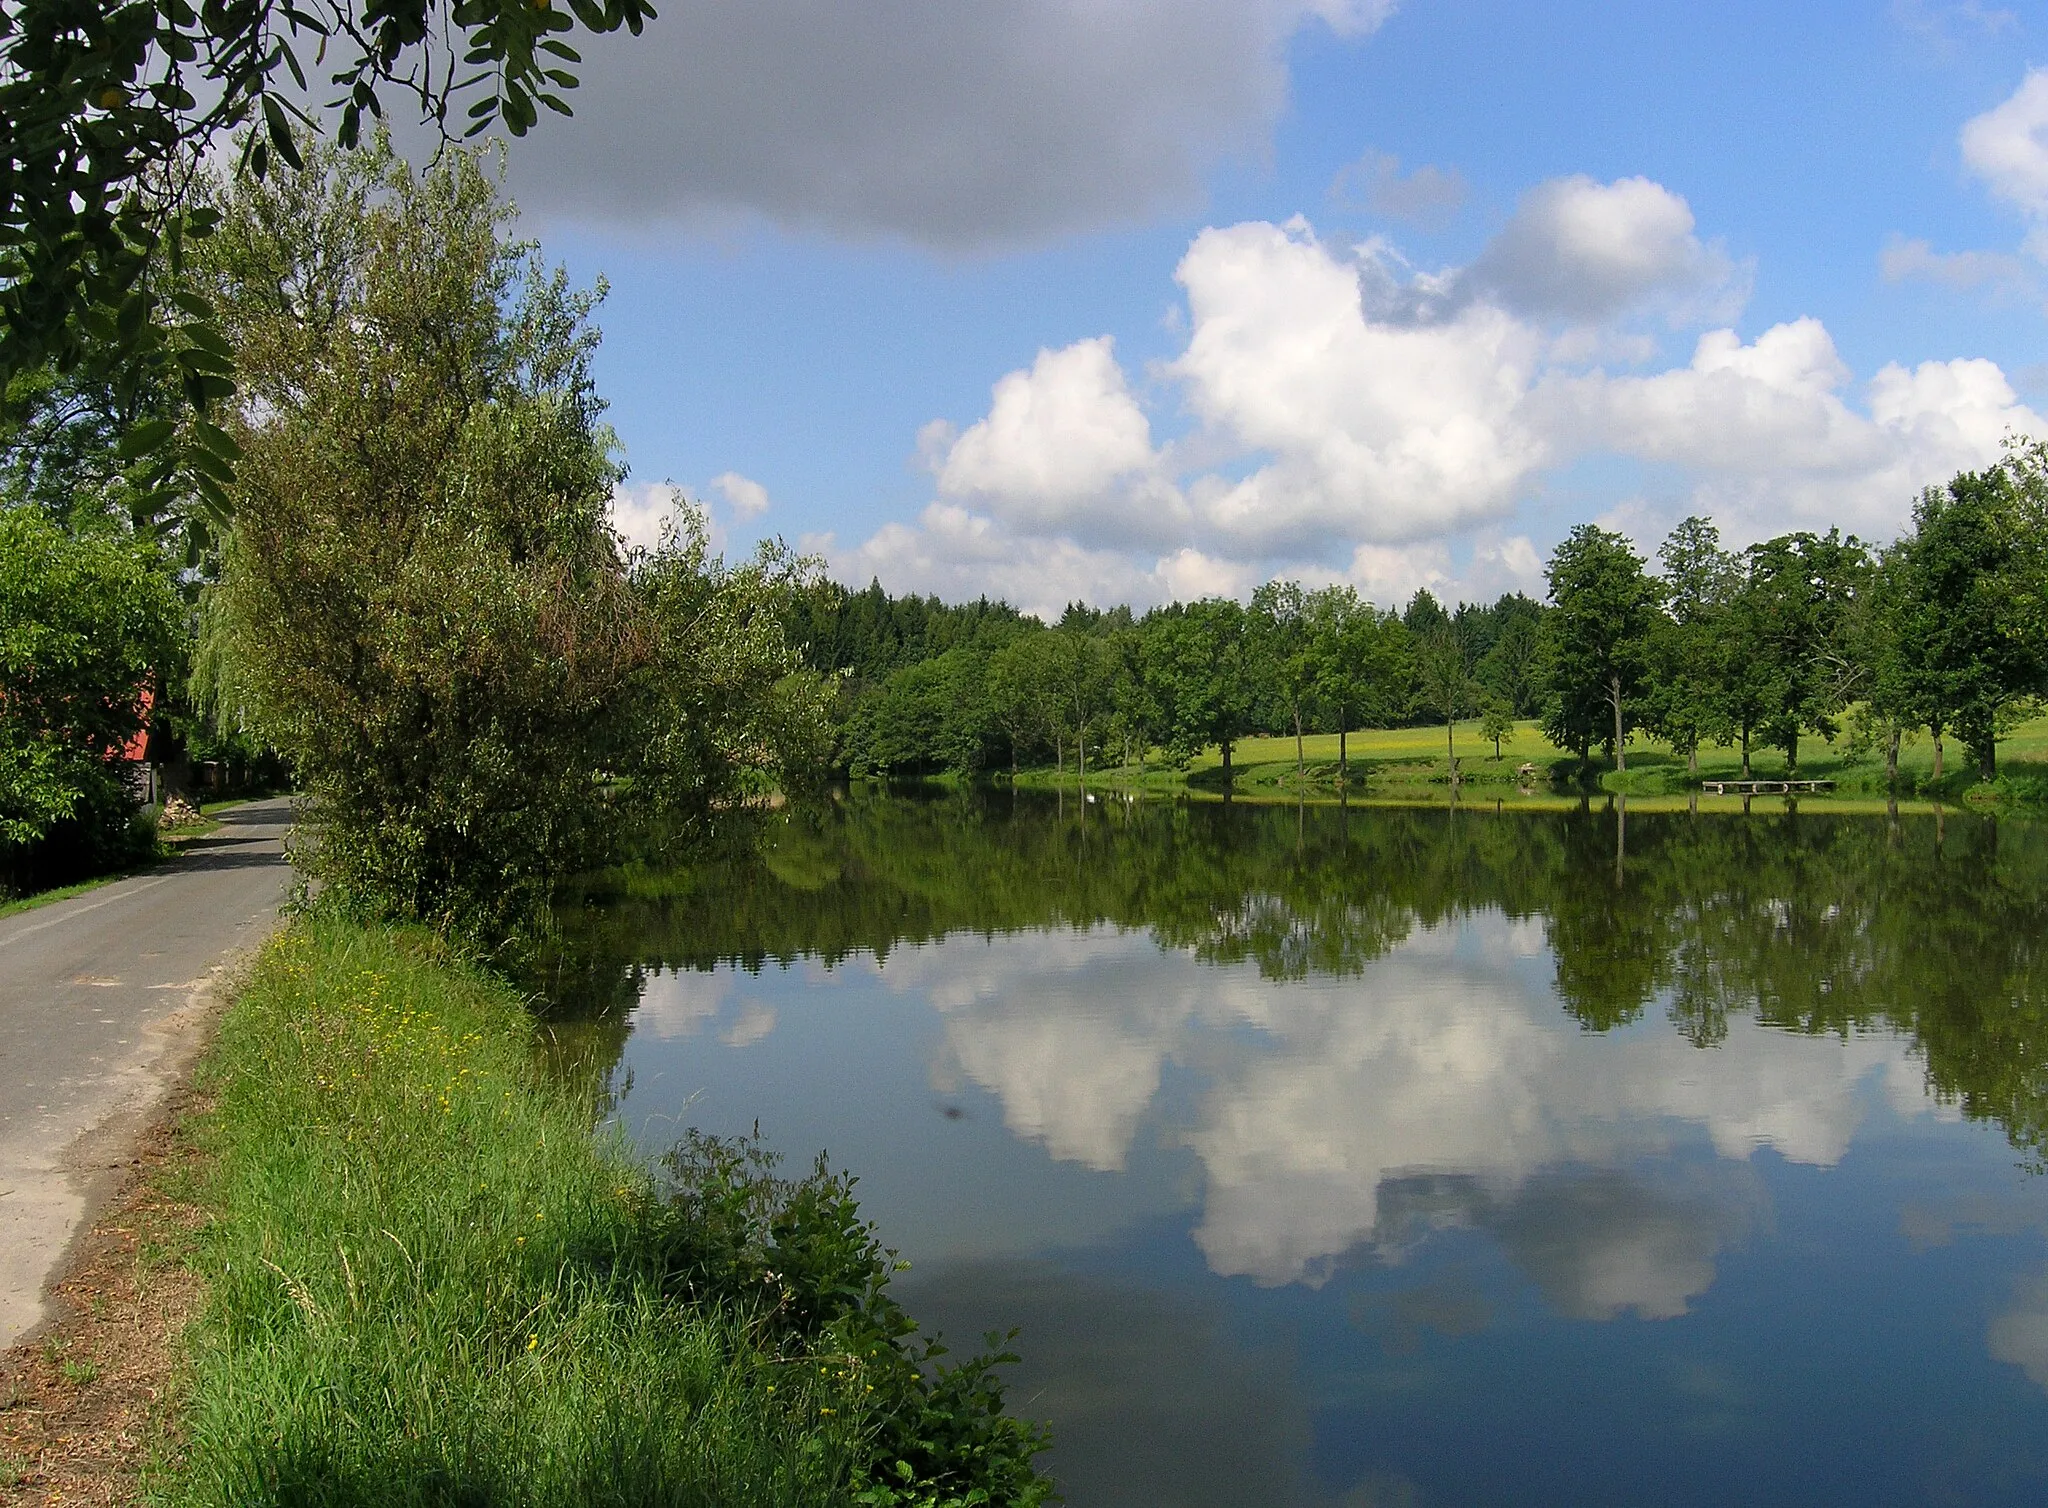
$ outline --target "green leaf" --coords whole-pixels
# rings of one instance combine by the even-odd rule
[[[269,141],[283,160],[296,171],[302,171],[304,165],[295,144],[289,119],[284,109],[273,95],[265,94],[262,101]]]
[[[231,464],[241,459],[243,451],[233,437],[220,427],[208,421],[202,420],[194,424],[193,440],[197,446]]]
[[[192,347],[205,351],[231,364],[233,359],[233,353],[225,339],[210,323],[195,322],[182,327],[182,332],[190,342]]]
[[[143,421],[129,429],[120,439],[116,452],[124,459],[138,458],[155,450],[174,433],[176,427],[173,421],[162,419]]]

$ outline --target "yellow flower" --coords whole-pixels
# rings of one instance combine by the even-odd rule
[[[530,1352],[537,1348],[538,1341],[537,1334],[530,1334],[527,1350]]]

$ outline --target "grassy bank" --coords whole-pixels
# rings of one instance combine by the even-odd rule
[[[1456,725],[1461,790],[1466,798],[1543,805],[1590,788],[1646,797],[1682,797],[1703,781],[1741,778],[1740,752],[1713,746],[1700,751],[1698,777],[1690,775],[1685,758],[1658,741],[1637,737],[1627,748],[1628,769],[1619,773],[1600,760],[1588,777],[1573,754],[1552,744],[1533,721],[1521,721],[1501,742],[1498,756],[1475,718]],[[1932,743],[1924,735],[1902,749],[1897,795],[1905,799],[2048,808],[2048,717],[2018,726],[1999,746],[2000,778],[1987,787],[1958,741],[1948,741],[1941,779],[1934,778]],[[1355,731],[1348,736],[1349,791],[1353,798],[1440,801],[1448,798],[1449,772],[1445,730],[1440,726]],[[1312,734],[1302,740],[1299,771],[1293,737],[1253,737],[1240,741],[1233,749],[1234,791],[1243,798],[1334,799],[1340,790],[1339,740],[1336,734]],[[1851,748],[1848,740],[1802,739],[1798,777],[1836,781],[1835,795],[1801,800],[1867,802],[1891,795],[1880,754]],[[1182,768],[1091,765],[1087,783],[1091,788],[1165,793],[1182,790],[1222,791],[1221,753],[1212,746]],[[1782,778],[1788,773],[1782,752],[1753,748],[1750,773],[1756,778]],[[1018,785],[1050,788],[1059,782],[1050,768],[1021,771]],[[1075,772],[1069,763],[1064,782],[1071,789]]]
[[[202,1171],[192,1197],[211,1217],[196,1260],[209,1287],[162,1497],[173,1504],[842,1504],[1038,1503],[1046,1488],[1028,1466],[1038,1435],[1001,1412],[1000,1392],[985,1364],[941,1372],[908,1346],[910,1325],[885,1292],[892,1263],[857,1217],[844,1178],[776,1179],[752,1149],[698,1143],[655,1173],[590,1125],[587,1099],[539,1072],[531,1017],[508,987],[449,961],[418,935],[321,923],[294,926],[267,947],[225,1020],[202,1082],[213,1104],[195,1130]]]

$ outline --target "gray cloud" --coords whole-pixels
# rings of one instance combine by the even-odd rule
[[[1682,299],[1727,288],[1736,273],[1725,256],[1696,239],[1694,217],[1684,198],[1641,176],[1602,185],[1580,174],[1544,182],[1525,194],[1510,221],[1458,281],[1459,294],[1489,296],[1516,313],[1588,321],[1606,320],[1659,297]]]
[[[763,218],[790,229],[893,238],[959,251],[1013,246],[1199,202],[1201,170],[1220,155],[1260,150],[1287,93],[1283,41],[1312,14],[1342,32],[1368,32],[1391,7],[1385,0],[992,0],[873,0],[857,7],[807,0],[700,0],[668,6],[642,38],[601,38],[586,47],[573,120],[550,118],[512,154],[512,185],[529,214],[631,228]]]
[[[1462,206],[1468,194],[1468,184],[1456,168],[1446,170],[1431,164],[1420,165],[1403,175],[1398,156],[1370,150],[1356,162],[1341,170],[1331,185],[1330,197],[1343,206],[1366,209],[1387,217],[1426,225],[1443,223]]]

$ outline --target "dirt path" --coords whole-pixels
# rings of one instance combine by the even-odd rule
[[[139,1142],[172,1086],[202,1046],[214,983],[228,960],[270,931],[290,877],[281,846],[289,822],[289,803],[276,799],[222,812],[220,832],[195,841],[169,866],[0,921],[0,1352],[18,1342],[48,1317],[47,1288],[102,1205],[137,1159]]]

